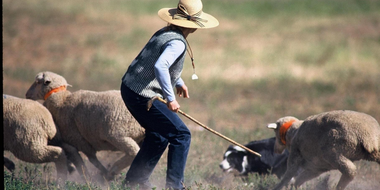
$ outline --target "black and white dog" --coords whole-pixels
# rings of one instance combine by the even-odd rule
[[[230,172],[234,169],[238,171],[240,175],[246,176],[249,173],[257,172],[259,174],[275,174],[279,179],[284,174],[287,168],[287,160],[289,153],[286,149],[282,154],[275,154],[274,151],[275,137],[271,138],[261,140],[250,142],[244,146],[250,149],[261,154],[261,157],[248,152],[240,147],[236,146],[230,145],[224,154],[223,160],[220,164],[220,168],[224,171]]]

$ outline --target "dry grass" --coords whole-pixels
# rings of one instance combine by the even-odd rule
[[[181,109],[206,125],[239,142],[244,143],[273,136],[273,132],[264,128],[266,124],[286,115],[292,115],[303,119],[310,115],[336,109],[348,109],[368,113],[380,121],[380,7],[378,1],[343,1],[318,1],[322,4],[313,5],[312,1],[266,1],[227,0],[209,1],[204,0],[205,11],[214,15],[219,19],[221,25],[214,29],[204,30],[200,29],[188,38],[194,53],[198,81],[190,81],[192,72],[190,59],[186,58],[183,78],[190,90],[191,99],[187,100],[180,99]],[[23,97],[38,72],[47,70],[62,74],[72,86],[71,91],[82,89],[99,91],[119,88],[121,78],[128,66],[154,32],[166,24],[155,14],[159,8],[173,6],[172,1],[135,0],[121,1],[105,1],[97,0],[90,2],[72,0],[53,2],[41,0],[33,1],[19,1],[3,0],[3,93]],[[229,143],[206,131],[202,131],[190,121],[183,118],[193,132],[193,139],[186,171],[187,184],[193,189],[252,189],[252,184],[247,186],[239,179],[230,174],[223,174],[218,165]],[[347,189],[375,189],[380,186],[380,165],[363,161],[357,163],[359,171],[357,176]],[[306,184],[306,189],[315,189],[336,183],[339,176],[332,171],[329,179],[321,177]],[[154,173],[153,184],[162,185],[165,175],[166,157],[161,160]],[[267,183],[266,189],[278,179],[264,178],[251,175],[250,179],[256,189],[260,188],[257,184]],[[102,162],[108,166],[114,158],[111,153],[99,153]],[[122,173],[114,183],[121,183],[126,174]],[[74,181],[78,178],[74,174],[69,178]]]

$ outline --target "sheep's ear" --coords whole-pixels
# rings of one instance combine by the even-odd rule
[[[37,76],[35,78],[35,82],[38,83],[42,83],[44,80],[44,76],[41,74],[37,74]]]
[[[50,84],[52,80],[51,81],[50,77],[45,77],[44,80],[44,85],[49,85]]]
[[[68,87],[72,87],[72,85],[68,84],[67,85]]]
[[[271,123],[266,126],[270,129],[276,129],[277,128],[277,124],[275,123]]]

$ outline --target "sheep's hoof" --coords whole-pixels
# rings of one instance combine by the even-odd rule
[[[111,181],[115,179],[116,174],[112,172],[111,173],[107,173],[105,176],[105,178],[107,181]]]
[[[72,174],[76,169],[74,165],[72,164],[74,163],[71,163],[67,165],[69,174]]]

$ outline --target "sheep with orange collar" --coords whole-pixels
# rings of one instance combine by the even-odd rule
[[[330,170],[336,169],[340,171],[342,175],[337,185],[337,189],[343,189],[354,179],[356,172],[356,167],[353,162],[362,159],[376,162],[380,164],[380,128],[379,124],[374,118],[367,114],[353,111],[343,110],[337,110],[314,115],[309,117],[303,121],[291,116],[281,118],[275,123],[270,123],[267,127],[275,130],[276,137],[276,141],[274,149],[275,153],[281,153],[286,149],[290,152],[287,165],[287,170],[282,179],[274,189],[278,190],[287,185],[292,177],[296,177],[294,186],[298,187],[305,182],[320,175],[321,174]],[[302,172],[297,175],[299,168]]]
[[[34,82],[26,93],[26,98],[36,100],[45,100],[43,104],[51,113],[61,133],[63,140],[72,145],[85,154],[93,165],[99,169],[101,173],[107,180],[111,180],[125,168],[130,165],[139,150],[139,145],[143,140],[145,136],[145,131],[137,122],[129,112],[125,106],[121,97],[120,91],[114,90],[99,92],[84,90],[80,90],[72,93],[66,89],[69,85],[64,77],[52,72],[46,71],[37,74]],[[97,158],[96,152],[102,150],[121,151],[125,153],[125,156],[119,159],[108,171]]]

